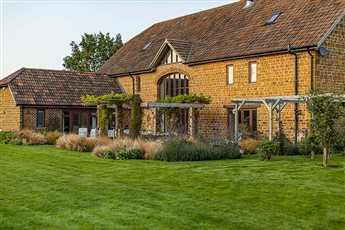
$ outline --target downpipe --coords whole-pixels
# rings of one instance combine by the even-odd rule
[[[289,54],[294,55],[295,58],[294,63],[294,95],[297,96],[298,94],[298,79],[299,75],[298,68],[298,57],[297,53],[292,51],[290,43],[288,46],[288,50]],[[294,144],[297,144],[298,138],[299,119],[299,110],[298,103],[295,103],[294,106]]]

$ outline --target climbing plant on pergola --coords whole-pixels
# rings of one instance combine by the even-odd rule
[[[98,127],[100,131],[100,135],[106,135],[107,129],[106,124],[107,126],[107,119],[114,111],[115,115],[115,129],[119,136],[120,134],[120,126],[119,121],[122,120],[119,116],[124,107],[128,107],[134,99],[139,96],[134,95],[116,94],[114,92],[109,94],[99,96],[91,95],[82,96],[81,99],[86,106],[96,105],[97,107]]]

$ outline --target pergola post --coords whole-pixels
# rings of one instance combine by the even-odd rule
[[[153,113],[153,134],[155,135],[157,132],[157,108],[152,109],[154,110]]]
[[[269,103],[269,140],[272,141],[273,139],[273,112],[272,105],[273,107],[272,103]]]
[[[262,100],[262,101],[267,108],[269,113],[269,140],[272,141],[273,139],[273,108],[274,110],[273,106],[273,102],[271,101]]]
[[[97,125],[96,123],[96,128],[95,137],[98,137],[100,131],[99,128],[100,117],[99,119],[100,115],[100,106],[98,103],[97,108],[97,112],[96,116],[97,122],[96,120]]]
[[[115,130],[114,130],[116,133],[116,137],[120,137],[121,135],[121,133],[119,127],[119,110],[118,106],[116,106],[114,107],[115,111]]]
[[[278,131],[280,134],[282,131],[281,115],[281,113],[282,109],[283,110],[287,103],[285,102],[283,103],[281,105],[281,103],[277,105],[277,107],[275,109],[277,113]]]
[[[189,133],[192,139],[194,139],[196,134],[195,131],[195,116],[194,112],[195,112],[193,109],[193,107],[190,107],[189,110]]]
[[[238,112],[239,114],[238,104],[236,103],[234,110],[233,108],[233,113],[235,116],[234,132],[234,140],[237,141],[238,141],[239,137],[239,119]]]

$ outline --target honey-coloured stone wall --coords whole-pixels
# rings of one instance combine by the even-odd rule
[[[228,120],[228,110],[223,106],[232,104],[231,98],[246,98],[272,96],[283,96],[294,95],[294,56],[287,53],[247,59],[240,59],[223,62],[218,62],[189,66],[179,63],[158,66],[155,72],[140,75],[141,79],[141,97],[144,102],[156,101],[158,97],[158,83],[160,78],[170,73],[182,73],[188,76],[190,94],[201,94],[212,97],[212,103],[201,110],[199,120],[199,135],[204,138],[215,139],[229,137]],[[310,55],[306,52],[299,52],[298,55],[299,68],[298,93],[302,95],[310,92]],[[287,135],[292,139],[294,134],[294,104],[288,104],[282,113],[283,127]],[[266,107],[262,105],[258,108],[258,132],[264,135],[268,135],[268,113]],[[299,123],[298,132],[302,135],[308,131],[308,121],[310,117],[305,105],[299,105]],[[249,83],[249,63],[253,61],[257,61],[257,83]],[[230,64],[234,66],[234,82],[231,86],[226,84],[226,66]],[[118,79],[128,94],[132,92],[132,81],[130,77],[119,77]],[[149,130],[154,126],[153,119],[148,119],[144,118],[143,130]],[[152,116],[152,111],[144,113]]]
[[[20,130],[21,118],[21,112],[20,107],[16,106],[16,104],[12,95],[11,91],[9,87],[0,87],[0,130],[7,131],[11,130],[16,131]]]
[[[341,94],[345,94],[345,19],[344,17],[328,37],[322,45],[322,46],[328,50],[329,54],[324,57],[319,56],[317,57],[316,76],[316,87],[324,91],[329,92]]]

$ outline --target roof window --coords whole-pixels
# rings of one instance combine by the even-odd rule
[[[282,13],[277,13],[273,15],[266,23],[266,25],[270,25],[273,24],[280,15]]]
[[[150,41],[143,47],[142,51],[144,51],[155,41]]]

